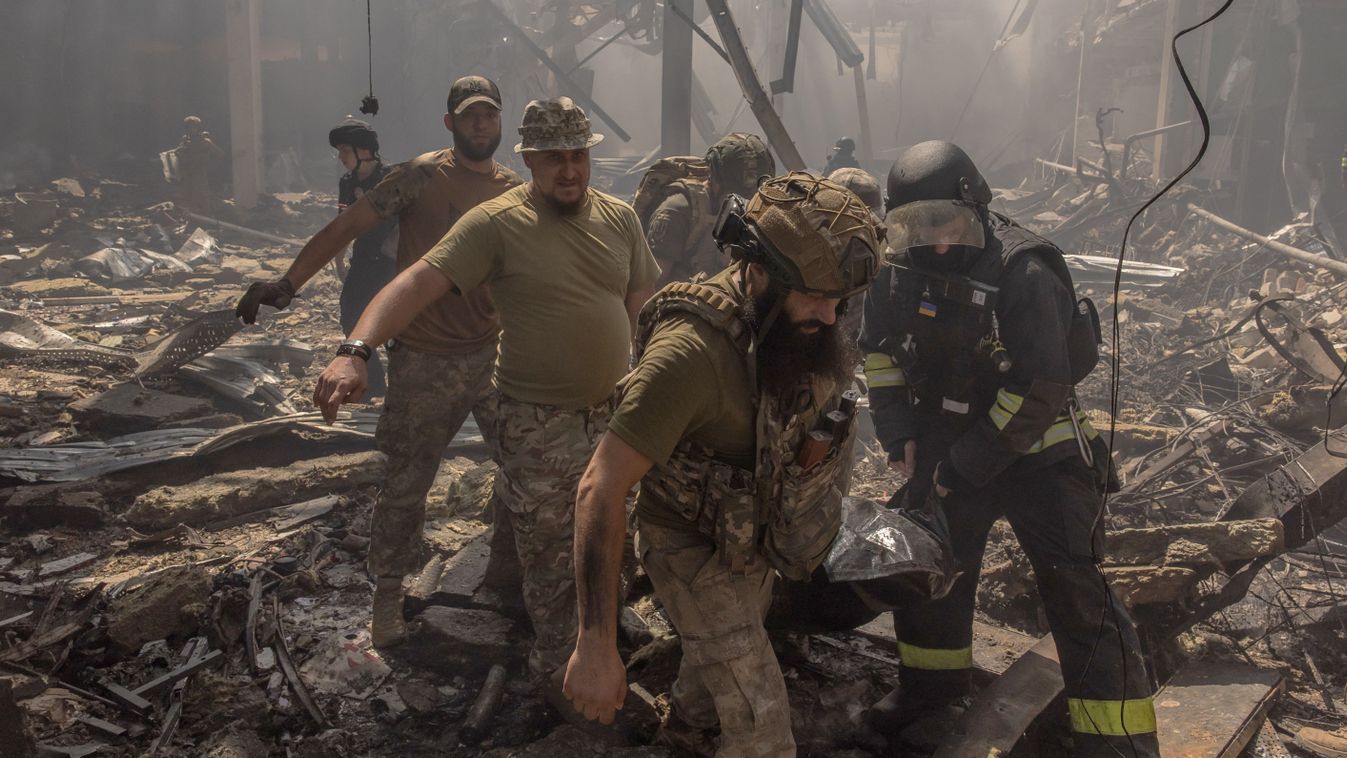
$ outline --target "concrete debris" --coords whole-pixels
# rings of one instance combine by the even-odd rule
[[[404,647],[420,666],[447,674],[477,677],[485,674],[493,662],[508,658],[513,634],[513,622],[494,611],[433,606],[424,610],[409,626],[409,639]]]
[[[124,652],[138,651],[146,643],[163,639],[185,639],[197,632],[207,610],[206,603],[212,591],[210,575],[203,569],[193,566],[183,566],[159,573],[142,587],[118,598],[111,603],[108,610],[107,632],[109,640]]]

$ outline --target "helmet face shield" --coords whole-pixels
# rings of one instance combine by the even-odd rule
[[[982,221],[971,204],[953,200],[924,200],[901,205],[888,212],[884,222],[887,231],[885,257],[889,258],[912,248],[937,245],[958,245],[981,249],[986,244]]]

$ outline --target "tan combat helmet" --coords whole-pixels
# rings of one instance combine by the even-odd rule
[[[828,175],[827,179],[840,185],[856,194],[881,220],[884,216],[883,201],[883,193],[876,179],[863,169],[851,167],[847,167],[834,170]]]
[[[838,184],[805,172],[796,172],[766,180],[744,207],[743,219],[755,233],[747,236],[757,239],[745,247],[759,247],[758,251],[746,250],[746,258],[762,263],[775,281],[790,289],[832,298],[848,298],[865,290],[874,279],[879,268],[883,231],[872,213],[855,194]]]
[[[514,147],[515,153],[556,150],[577,150],[590,148],[603,140],[604,135],[592,132],[590,122],[584,110],[569,98],[564,96],[552,99],[535,99],[527,105],[519,131],[522,141]]]

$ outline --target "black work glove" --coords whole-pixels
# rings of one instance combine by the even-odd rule
[[[282,310],[288,306],[296,294],[294,286],[288,279],[283,278],[275,282],[253,282],[239,301],[234,314],[247,324],[255,323],[260,306],[264,304]]]

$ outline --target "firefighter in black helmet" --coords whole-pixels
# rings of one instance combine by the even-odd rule
[[[931,141],[909,148],[895,161],[887,179],[887,264],[867,294],[860,340],[878,437],[893,466],[909,476],[904,502],[922,504],[935,497],[945,510],[961,575],[948,596],[907,606],[894,613],[901,660],[899,686],[869,711],[868,724],[899,744],[926,730],[909,727],[920,721],[953,717],[969,683],[974,600],[987,534],[997,518],[1006,517],[1033,569],[1060,658],[1077,755],[1158,756],[1152,686],[1133,620],[1108,585],[1095,560],[1102,547],[1101,492],[1112,483],[1108,451],[1075,400],[1073,386],[1098,362],[1097,318],[1089,301],[1078,302],[1060,249],[987,208],[993,193],[966,152],[949,142]]]
[[[349,335],[369,302],[396,274],[396,254],[398,231],[396,220],[389,220],[356,238],[351,247],[349,269],[342,254],[336,258],[338,272],[343,281],[340,299],[340,319],[344,335]],[[337,152],[337,157],[346,172],[340,179],[338,196],[339,212],[352,205],[382,180],[387,171],[380,157],[377,133],[365,122],[349,117],[329,131],[329,143]],[[369,363],[369,398],[385,395],[386,383],[383,367],[376,350]]]

